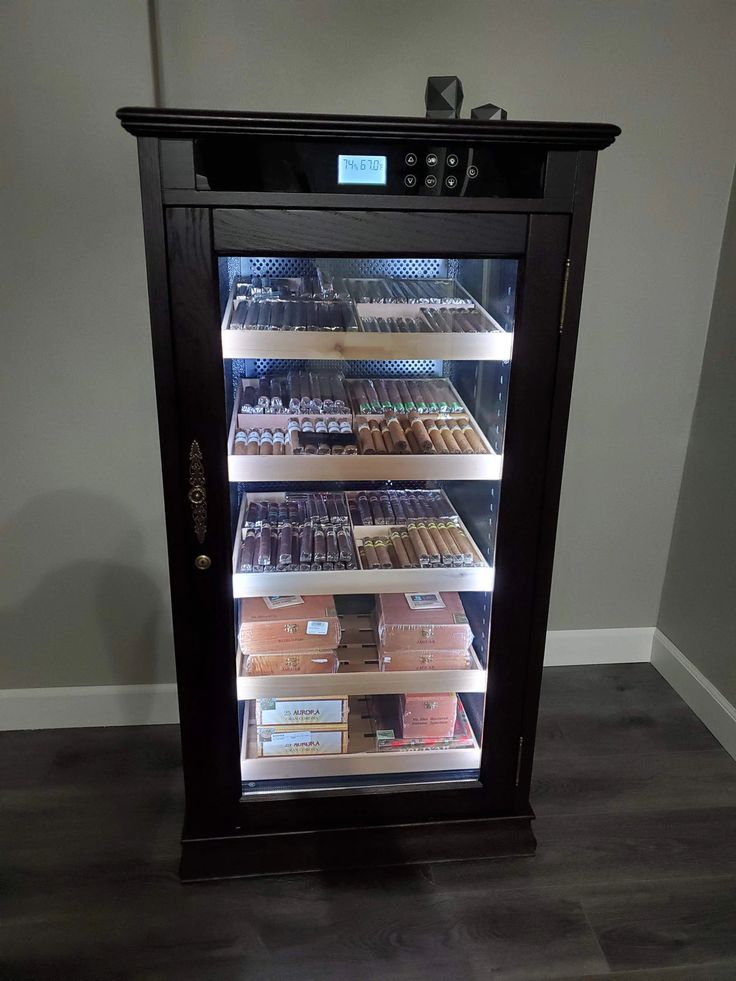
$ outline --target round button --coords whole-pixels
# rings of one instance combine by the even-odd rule
[[[414,166],[417,162],[417,157],[415,153],[406,153],[405,160],[406,165],[410,166]]]
[[[437,183],[437,176],[430,174],[425,177],[424,183],[427,188],[432,188],[436,187]]]
[[[426,165],[430,167],[436,166],[438,161],[437,155],[435,153],[431,153],[426,156]]]
[[[479,172],[478,167],[474,165],[470,165],[467,169],[467,174],[468,178],[473,178],[477,177]]]
[[[453,189],[457,186],[457,178],[452,175],[448,175],[445,179],[445,184],[448,188]]]
[[[404,178],[404,183],[406,187],[414,187],[416,184],[416,176],[413,174],[407,174]]]
[[[459,159],[456,154],[448,154],[446,158],[446,163],[448,167],[453,168],[458,165]]]

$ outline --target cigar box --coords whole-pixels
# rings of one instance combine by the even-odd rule
[[[349,711],[349,702],[347,697],[313,696],[308,698],[269,697],[255,699],[256,721],[257,725],[264,726],[296,725],[302,728],[306,725],[342,725],[347,723]]]
[[[421,671],[444,670],[471,670],[474,666],[473,658],[470,650],[464,651],[438,651],[434,650],[418,651],[399,651],[388,653],[379,644],[378,649],[379,670],[384,671]]]
[[[240,615],[239,642],[244,655],[259,654],[312,652],[316,650],[334,651],[340,643],[341,630],[335,607],[334,597],[330,595],[290,596],[292,604],[284,606],[278,604],[281,597],[254,597],[241,599],[239,603]]]
[[[307,729],[301,726],[260,726],[256,727],[257,743],[257,753],[258,757],[283,756],[308,756],[341,754],[347,752],[348,744],[347,724],[340,726],[321,726],[314,724]]]
[[[399,699],[395,696],[374,696],[368,699],[368,707],[375,733],[376,749],[380,752],[403,751],[425,751],[472,748],[476,745],[474,735],[461,700],[457,697],[455,726],[451,736],[426,738],[415,735],[402,734],[401,711]]]
[[[379,594],[376,603],[379,642],[384,655],[406,651],[453,651],[465,655],[472,642],[473,636],[459,594],[455,592],[437,593],[401,593]]]
[[[457,693],[439,693],[437,694],[400,694],[402,733],[403,738],[414,736],[424,738],[448,738],[452,736],[455,727],[457,707]]]
[[[243,674],[253,676],[322,674],[335,673],[339,670],[339,659],[334,651],[311,651],[313,652],[252,654],[243,657]]]

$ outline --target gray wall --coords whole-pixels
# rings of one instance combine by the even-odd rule
[[[174,679],[163,522],[135,143],[121,129],[113,113],[124,102],[151,103],[152,89],[146,1],[23,2],[3,5],[2,93],[7,105],[3,128],[3,162],[10,179],[3,179],[3,346],[0,358],[0,442],[3,447],[0,502],[0,687],[15,687],[131,683]]]
[[[733,163],[732,62],[734,6],[729,0],[501,2],[318,0],[234,3],[162,0],[161,21],[164,94],[167,105],[420,114],[426,75],[459,72],[466,86],[466,108],[489,99],[506,104],[514,118],[610,120],[625,127],[620,143],[601,155],[565,481],[551,625],[558,628],[654,625],[702,353]],[[4,351],[0,359],[3,463],[0,479],[0,687],[166,682],[173,678],[163,525],[134,140],[120,130],[113,113],[122,104],[153,103],[145,0],[18,0],[4,5],[3,98],[8,102],[4,155],[11,181],[4,181]]]
[[[736,702],[736,229],[736,178],[735,174],[703,364],[657,624],[662,632],[689,658],[732,704]]]

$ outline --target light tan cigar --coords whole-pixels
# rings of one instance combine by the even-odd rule
[[[387,453],[392,454],[396,453],[396,450],[388,428],[385,422],[382,422],[380,426],[382,436],[386,449]]]
[[[442,522],[437,522],[437,530],[443,541],[447,549],[453,558],[455,564],[462,564],[463,559],[461,554],[448,530],[448,526]]]
[[[467,419],[467,417],[460,417],[457,421],[462,428],[464,434],[473,449],[473,453],[483,453],[484,451],[483,445]]]
[[[247,433],[241,430],[239,430],[236,434],[234,442],[233,453],[235,455],[246,455],[247,451]]]
[[[408,529],[402,529],[401,533],[401,542],[404,547],[408,557],[411,568],[417,568],[420,564],[414,548],[412,544]]]
[[[446,526],[449,533],[452,537],[463,559],[464,564],[468,565],[472,564],[475,558],[474,551],[469,540],[463,531],[457,525],[449,524]]]
[[[448,454],[448,449],[434,421],[428,420],[425,425],[429,436],[435,450],[438,454]]]
[[[387,427],[391,437],[395,450],[400,453],[406,452],[408,448],[401,425],[396,417],[390,417],[387,421]]]
[[[363,540],[363,549],[364,551],[366,564],[369,569],[375,569],[380,568],[380,565],[373,542],[369,539]]]
[[[462,431],[461,427],[454,423],[451,423],[450,430],[462,454],[473,454],[474,452],[472,447]]]
[[[441,436],[445,443],[448,450],[451,454],[460,454],[461,450],[452,433],[449,427],[446,423],[442,423],[438,428]]]
[[[251,430],[248,437],[248,441],[245,452],[246,455],[258,455],[260,452],[260,434],[258,430]]]
[[[408,446],[408,452],[415,454],[419,454],[421,451],[416,438],[411,428],[407,427],[404,432]]]
[[[283,430],[277,429],[274,430],[273,451],[273,455],[284,455],[284,435]]]
[[[427,529],[431,537],[435,547],[438,551],[443,565],[453,565],[453,555],[447,546],[439,531],[435,522],[428,522]]]
[[[441,560],[440,552],[436,546],[430,533],[427,527],[424,523],[419,523],[417,527],[432,564],[439,564]]]
[[[416,412],[412,412],[409,416],[412,431],[422,452],[430,452],[434,449],[432,441],[429,436],[423,422],[420,417]]]
[[[430,558],[416,524],[412,522],[407,529],[409,538],[418,561],[417,564],[421,566],[430,564]]]
[[[262,431],[261,435],[259,448],[261,455],[273,455],[273,437],[270,430],[267,429]]]
[[[384,569],[389,569],[394,567],[389,554],[387,546],[389,542],[385,539],[377,538],[374,541],[374,545],[376,557],[380,565]]]

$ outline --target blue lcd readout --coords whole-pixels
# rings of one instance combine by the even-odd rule
[[[387,181],[387,156],[377,155],[338,154],[338,185],[385,185]]]

